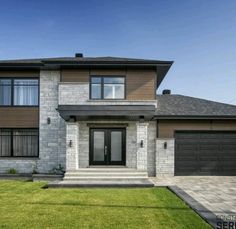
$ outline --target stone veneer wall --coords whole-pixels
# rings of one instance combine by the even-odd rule
[[[156,141],[156,176],[174,176],[174,156],[175,144],[175,140],[171,138],[158,138]],[[167,147],[168,148],[164,149],[164,145],[165,141],[167,143]]]
[[[117,123],[127,123],[128,125],[126,128],[126,166],[130,168],[137,168],[137,151],[138,147],[137,136],[137,122],[133,121],[107,121],[94,121],[90,123],[111,123],[115,125]],[[80,121],[79,124],[79,168],[85,168],[89,166],[89,127],[86,125],[91,122],[84,121]],[[155,176],[155,169],[156,171],[155,162],[155,158],[156,146],[155,142],[156,136],[156,122],[149,122],[148,129],[148,134],[147,163],[147,167],[149,176]]]
[[[55,71],[41,70],[40,75],[40,130],[39,128],[40,136],[40,147],[39,158],[37,166],[40,173],[47,173],[55,167],[56,167],[60,164],[65,167],[66,146],[65,139],[66,138],[65,123],[59,115],[59,113],[55,110],[58,106],[58,84],[60,80],[60,71]],[[51,122],[50,124],[47,124],[47,118],[50,118]]]

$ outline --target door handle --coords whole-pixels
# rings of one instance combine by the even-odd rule
[[[106,157],[107,153],[107,146],[105,146],[105,153],[104,151]]]

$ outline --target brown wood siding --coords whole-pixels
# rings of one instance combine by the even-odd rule
[[[0,128],[38,128],[39,126],[39,108],[35,107],[29,108],[31,107],[0,107]]]
[[[158,137],[161,138],[173,138],[174,136],[174,132],[177,130],[230,130],[236,130],[236,120],[186,120],[160,120],[158,126]]]
[[[94,69],[88,70],[85,69],[81,70],[61,70],[61,82],[89,82],[90,78],[90,75],[117,75],[126,76],[126,100],[155,100],[156,76],[156,71],[153,69],[98,69]]]
[[[89,82],[89,71],[88,69],[68,70],[64,69],[66,70],[61,70],[61,82]]]
[[[126,81],[127,85],[126,84],[127,95],[127,99],[130,100],[154,100],[155,98],[155,84],[156,74],[155,70],[149,70],[143,69],[145,70],[128,70],[127,73]]]
[[[9,71],[1,70],[0,73],[0,77],[23,77],[21,78],[28,77],[39,77],[39,71]]]

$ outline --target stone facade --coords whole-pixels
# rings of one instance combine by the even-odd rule
[[[140,170],[147,171],[147,159],[148,141],[148,123],[141,123],[137,122],[137,158],[137,169]]]
[[[60,80],[60,71],[45,71],[43,69],[40,73],[40,126],[39,124],[40,142],[39,147],[40,147],[38,164],[37,165],[39,173],[46,173],[50,172],[53,168],[58,167],[60,163],[65,168],[65,136],[65,126],[64,122],[59,115],[56,109],[58,106],[58,84]],[[50,124],[46,123],[48,118],[50,119]]]
[[[174,157],[175,141],[174,139],[166,138],[168,139],[162,138],[158,138],[156,141],[156,176],[174,176]],[[166,148],[165,150],[164,144],[166,144]]]
[[[74,123],[67,122],[66,127],[66,171],[71,171],[75,170],[79,168],[79,153],[80,149],[79,144],[79,124],[76,122],[72,122]]]
[[[14,168],[20,173],[31,173],[35,169],[40,173],[48,173],[60,165],[68,170],[72,170],[80,168],[85,168],[89,166],[89,128],[88,123],[94,123],[127,124],[126,131],[126,166],[130,168],[135,168],[148,171],[149,176],[155,175],[156,167],[155,159],[156,149],[155,141],[156,135],[156,122],[141,123],[134,121],[109,121],[105,120],[101,121],[81,121],[77,123],[67,123],[61,118],[56,110],[59,104],[86,104],[93,105],[97,104],[102,105],[145,105],[156,104],[156,101],[93,101],[89,100],[89,85],[86,83],[60,83],[60,71],[41,70],[40,75],[40,92],[39,143],[39,158],[0,158],[0,173],[6,173],[10,168]],[[140,140],[144,140],[144,148],[140,147]],[[69,147],[69,140],[72,140],[72,147]],[[50,123],[47,122],[50,118]]]

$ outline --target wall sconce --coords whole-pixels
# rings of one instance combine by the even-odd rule
[[[69,147],[72,147],[73,144],[71,139],[69,142]]]
[[[51,122],[51,120],[49,116],[47,119],[47,124],[49,125]]]
[[[145,119],[144,120],[144,116],[139,116],[139,121],[140,123],[144,123]]]
[[[167,142],[164,142],[164,149],[167,149]]]
[[[140,145],[141,148],[143,148],[144,142],[145,141],[141,140]]]

